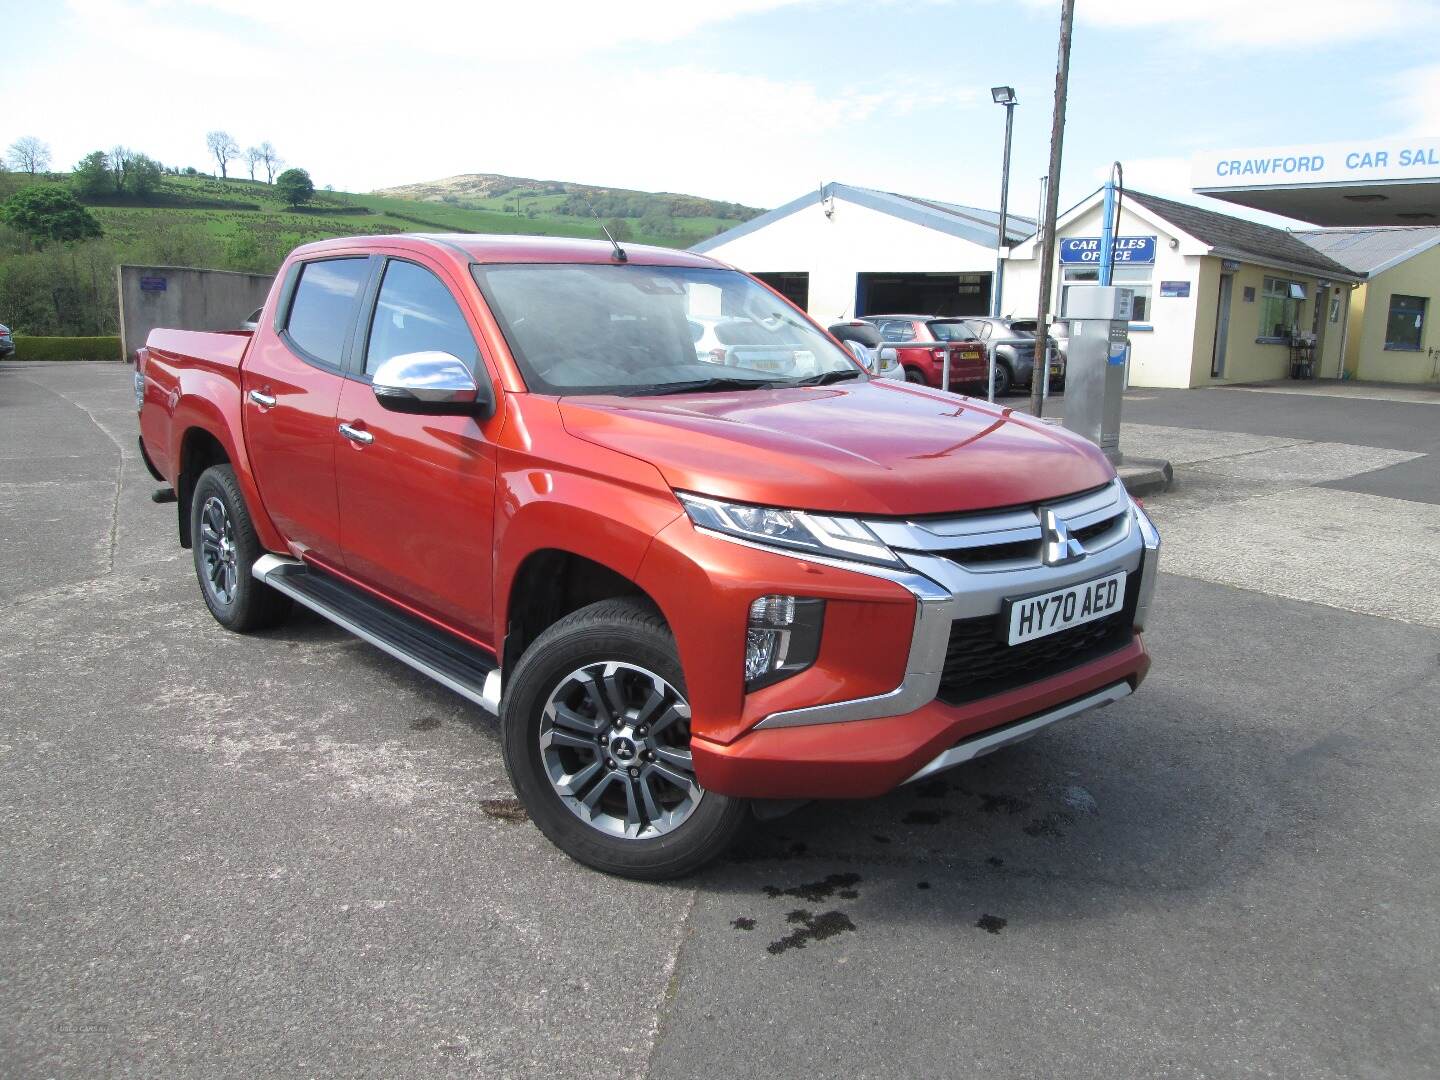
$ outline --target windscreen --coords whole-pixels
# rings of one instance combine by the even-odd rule
[[[931,320],[927,324],[935,339],[942,342],[952,342],[973,340],[978,337],[977,329],[970,324],[963,321],[941,320]]]
[[[741,389],[864,377],[850,357],[770,291],[739,272],[720,269],[631,265],[510,264],[474,266],[473,272],[531,391],[556,394],[661,394],[720,388]]]

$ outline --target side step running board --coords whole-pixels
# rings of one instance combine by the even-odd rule
[[[251,571],[255,578],[498,716],[501,693],[501,673],[494,658],[482,650],[355,587],[299,561],[268,554],[257,560]]]

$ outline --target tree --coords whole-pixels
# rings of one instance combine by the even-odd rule
[[[258,147],[252,146],[243,151],[243,159],[248,168],[249,177],[253,182],[256,178],[256,168],[264,159],[263,151]]]
[[[108,158],[109,166],[113,176],[115,191],[120,192],[126,191],[128,187],[127,176],[131,163],[136,156],[135,152],[121,145],[116,145],[109,153]]]
[[[630,239],[630,230],[627,222],[619,218],[612,218],[604,224],[615,241],[622,241]]]
[[[275,182],[278,193],[291,207],[297,208],[307,202],[313,197],[315,189],[312,179],[306,170],[299,168],[290,168],[279,174]]]
[[[107,156],[104,151],[96,150],[87,155],[73,167],[71,174],[71,185],[80,196],[88,198],[98,197],[115,190]]]
[[[8,160],[11,166],[18,171],[28,172],[32,175],[49,170],[51,159],[51,152],[48,144],[34,136],[25,136],[15,141],[10,147],[8,153]]]
[[[266,171],[266,184],[274,184],[276,171],[284,162],[272,144],[268,141],[263,141],[258,148],[261,155],[261,159]]]
[[[127,189],[132,193],[143,198],[153,193],[161,184],[164,171],[162,164],[142,153],[136,153],[129,160],[126,176]]]
[[[214,130],[206,133],[206,144],[209,151],[215,158],[221,179],[228,178],[228,163],[236,158],[240,151],[238,144],[227,132],[220,130]]]
[[[62,185],[30,186],[18,192],[0,206],[0,221],[30,236],[40,249],[50,241],[66,242],[103,236],[99,222],[77,201],[73,193]]]

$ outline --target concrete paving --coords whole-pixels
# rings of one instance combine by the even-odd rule
[[[1167,566],[1150,635],[1156,669],[1137,696],[930,782],[869,802],[816,804],[753,831],[731,858],[687,883],[641,886],[586,872],[553,851],[510,800],[492,721],[387,657],[311,617],[248,639],[222,632],[199,601],[190,561],[136,456],[128,367],[0,363],[0,642],[0,1076],[585,1076],[1440,1077],[1440,847],[1435,699],[1440,680],[1435,567],[1414,552],[1436,535],[1429,480],[1397,499],[1383,474],[1422,466],[1440,447],[1428,406],[1211,391],[1147,393],[1125,405],[1137,447],[1154,440],[1176,464],[1176,489],[1146,501],[1165,533]]]

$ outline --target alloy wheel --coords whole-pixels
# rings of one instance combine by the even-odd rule
[[[595,829],[619,838],[647,839],[672,831],[689,818],[704,794],[694,775],[690,747],[690,709],[684,697],[661,676],[633,664],[605,660],[576,670],[561,679],[545,703],[539,729],[539,743],[545,774],[568,810]]]
[[[217,496],[210,496],[203,505],[200,517],[202,563],[207,587],[218,602],[227,606],[233,602],[238,581],[238,568],[233,524],[226,503]]]

